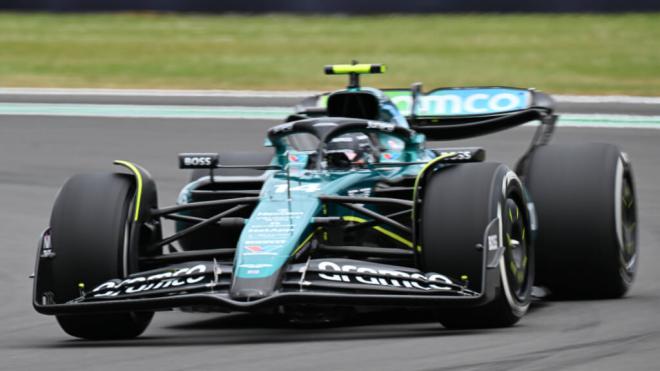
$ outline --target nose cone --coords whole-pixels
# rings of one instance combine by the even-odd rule
[[[280,274],[276,273],[271,276],[263,278],[248,278],[234,277],[230,291],[230,297],[235,300],[246,301],[253,301],[267,297],[273,294],[278,288]]]

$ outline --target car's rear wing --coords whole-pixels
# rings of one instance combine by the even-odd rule
[[[482,135],[510,128],[536,120],[546,123],[554,122],[554,101],[549,95],[532,89],[524,89],[505,87],[486,87],[442,88],[422,93],[420,84],[414,84],[411,89],[389,89],[383,90],[403,115],[407,117],[412,129],[425,134],[431,140],[447,140],[465,138]]]

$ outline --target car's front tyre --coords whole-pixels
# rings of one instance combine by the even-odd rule
[[[531,237],[530,218],[522,185],[515,174],[504,165],[496,163],[475,163],[443,168],[430,176],[424,187],[420,237],[422,245],[421,262],[425,270],[468,280],[469,287],[481,291],[493,290],[491,300],[482,306],[463,308],[438,308],[437,313],[440,322],[447,328],[487,328],[512,326],[520,320],[530,306],[534,272],[534,251]],[[494,273],[485,272],[492,282],[485,281],[487,287],[480,287],[483,276],[483,250],[491,247],[484,245],[484,235],[487,227],[494,219],[501,223],[501,244],[505,247],[501,257]]]
[[[126,277],[129,273],[132,260],[137,258],[137,252],[129,247],[128,238],[130,220],[129,213],[133,212],[132,205],[136,190],[131,177],[127,175],[110,173],[76,175],[67,181],[58,195],[53,208],[50,223],[51,243],[56,254],[52,263],[52,269],[54,298],[57,303],[64,303],[80,296],[82,291],[91,289],[107,280]],[[118,313],[73,315],[58,315],[57,320],[62,329],[72,336],[88,339],[123,339],[136,337],[144,331],[153,317],[153,312]]]

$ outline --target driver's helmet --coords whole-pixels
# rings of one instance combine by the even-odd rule
[[[363,164],[376,162],[379,157],[377,148],[368,134],[360,133],[349,133],[337,137],[333,139],[327,144],[326,149],[328,153],[337,152],[343,152],[348,160],[353,164]]]

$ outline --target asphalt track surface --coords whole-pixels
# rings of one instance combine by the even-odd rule
[[[660,370],[660,252],[658,248],[660,240],[660,130],[559,128],[555,142],[611,142],[620,145],[632,157],[637,183],[640,226],[641,261],[637,279],[629,295],[622,300],[536,302],[528,315],[515,327],[495,330],[447,331],[426,314],[396,311],[361,316],[343,325],[321,328],[300,328],[266,316],[240,314],[195,314],[176,312],[160,312],[142,337],[131,341],[87,342],[71,338],[60,330],[53,318],[35,313],[31,306],[31,281],[27,276],[32,272],[38,235],[48,223],[50,210],[58,189],[74,173],[112,170],[113,159],[130,159],[148,168],[158,182],[161,204],[172,204],[188,173],[176,168],[176,153],[185,151],[260,150],[265,129],[276,122],[240,120],[196,120],[20,117],[0,116],[0,352],[0,370],[345,370],[354,369],[401,370]],[[489,158],[511,164],[526,147],[533,129],[525,127],[465,142],[486,146]]]

